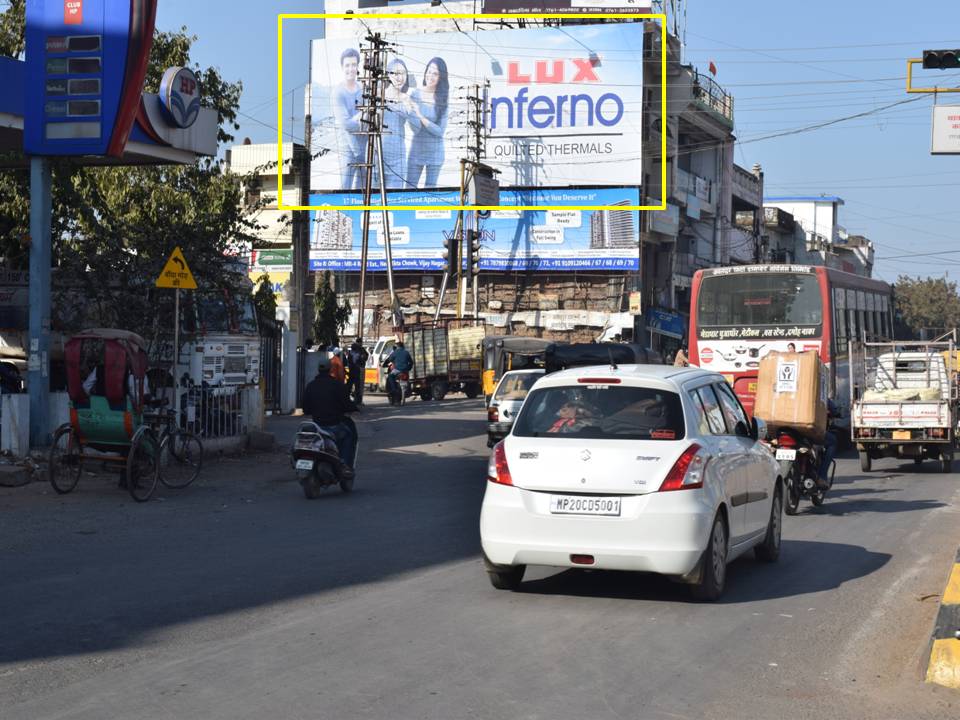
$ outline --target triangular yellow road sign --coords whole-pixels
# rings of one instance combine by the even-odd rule
[[[161,288],[197,289],[197,285],[180,248],[176,246],[156,282],[156,287]]]

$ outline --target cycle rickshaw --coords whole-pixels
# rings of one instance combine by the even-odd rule
[[[144,384],[147,367],[146,342],[134,332],[112,329],[90,329],[71,337],[64,347],[68,393],[70,401],[70,422],[59,427],[54,435],[50,452],[48,473],[51,484],[58,494],[69,493],[76,487],[85,461],[120,466],[126,487],[135,501],[144,502],[150,498],[159,480],[172,487],[186,487],[199,473],[202,449],[194,435],[173,428],[171,421],[159,436],[149,421],[165,414],[146,411]],[[188,469],[188,474],[175,482],[162,476],[163,467],[172,460]]]

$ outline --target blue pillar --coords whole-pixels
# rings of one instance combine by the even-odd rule
[[[31,243],[30,258],[29,313],[28,382],[30,405],[30,448],[48,446],[50,441],[49,414],[49,355],[51,292],[51,251],[52,181],[49,160],[43,157],[31,157],[30,226]]]

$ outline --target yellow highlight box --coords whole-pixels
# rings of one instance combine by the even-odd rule
[[[277,168],[278,198],[278,209],[291,211],[312,210],[370,210],[374,211],[399,210],[423,210],[423,205],[353,205],[349,206],[327,205],[284,205],[283,200],[283,146],[283,20],[309,19],[347,19],[356,20],[365,16],[378,17],[378,13],[356,13],[346,14],[324,13],[285,13],[277,15],[278,63]],[[666,65],[666,15],[662,13],[644,14],[550,13],[512,14],[458,13],[439,14],[427,13],[399,13],[388,15],[389,19],[483,19],[487,20],[510,19],[650,19],[660,20],[661,50],[661,118],[667,106]],[[521,206],[431,205],[430,209],[465,211],[490,211],[506,209],[524,211],[567,210],[596,211],[612,209],[606,205],[559,206],[547,205]],[[667,208],[665,193],[659,205],[617,205],[615,210],[630,211],[661,211]],[[666,158],[667,154],[665,130],[661,135],[661,191],[665,192],[667,184]]]

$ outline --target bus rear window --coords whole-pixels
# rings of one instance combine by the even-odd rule
[[[756,273],[704,277],[701,284],[697,307],[698,327],[747,326],[803,326],[820,325],[822,321],[822,301],[817,277],[812,274],[795,274]]]

